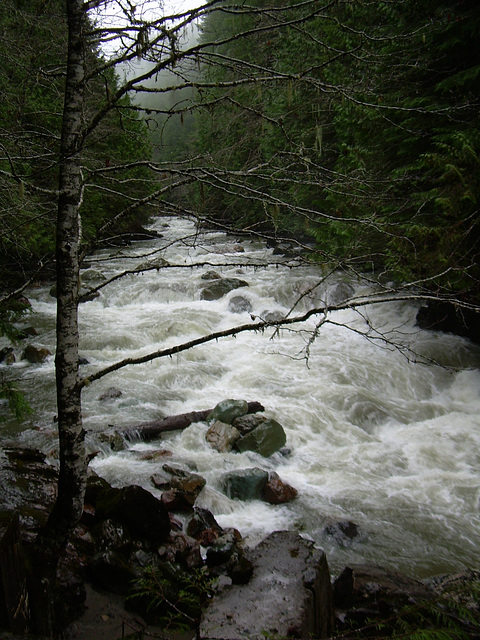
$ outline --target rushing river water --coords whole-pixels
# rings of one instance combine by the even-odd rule
[[[159,496],[150,479],[162,462],[149,460],[145,452],[165,448],[174,454],[169,460],[194,468],[208,480],[198,502],[212,511],[221,526],[234,526],[253,542],[275,529],[296,529],[325,549],[333,574],[350,562],[377,563],[419,577],[480,565],[480,349],[458,337],[419,330],[415,325],[416,307],[408,302],[371,306],[360,314],[351,310],[336,312],[309,346],[309,339],[316,320],[275,334],[273,328],[261,334],[251,332],[209,343],[175,356],[124,368],[87,387],[83,392],[84,420],[90,448],[102,450],[90,465],[114,485],[141,484]],[[193,223],[179,219],[158,220],[154,225],[163,237],[118,250],[97,252],[84,274],[84,282],[93,286],[121,271],[162,258],[180,267],[148,271],[119,279],[103,289],[99,298],[80,305],[81,355],[89,361],[81,368],[84,375],[118,360],[184,342],[201,335],[251,321],[250,312],[233,314],[228,307],[231,296],[242,295],[252,303],[252,314],[262,316],[267,311],[288,312],[300,295],[320,280],[315,268],[212,266],[185,268],[192,263],[272,262],[272,250],[259,243],[243,241],[244,253],[235,253],[234,240],[218,232],[195,236]],[[285,427],[290,454],[263,458],[250,452],[219,454],[205,442],[206,424],[198,423],[153,443],[134,443],[125,451],[114,452],[99,439],[108,424],[124,427],[168,415],[209,408],[227,397],[258,401]],[[50,452],[55,439],[54,357],[39,366],[20,361],[13,365],[36,412],[28,427],[6,424],[3,434]],[[230,499],[219,490],[223,471],[256,466],[275,471],[299,491],[295,502],[279,506]],[[33,342],[54,351],[55,301],[44,287],[28,292],[34,311],[31,321],[40,333]],[[250,285],[215,301],[201,300],[202,274],[213,269],[223,276],[244,278]],[[368,321],[398,343],[443,363],[444,367],[411,363],[399,349],[363,338]],[[327,523],[348,519],[358,524],[360,535],[345,546],[324,532]],[[121,396],[101,401],[100,396],[112,386],[122,391]],[[336,289],[316,289],[317,300],[340,292]],[[311,296],[304,296],[295,311],[300,312],[313,304]],[[368,293],[368,286],[355,282],[356,294]]]

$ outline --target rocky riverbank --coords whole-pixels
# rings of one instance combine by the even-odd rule
[[[421,582],[378,567],[349,566],[331,583],[327,559],[308,542],[293,532],[276,533],[256,549],[251,549],[236,529],[222,529],[211,513],[194,505],[205,481],[197,473],[178,467],[158,450],[159,470],[152,482],[163,490],[161,500],[139,486],[114,488],[93,473],[89,474],[84,514],[59,565],[56,611],[59,634],[77,640],[126,637],[133,633],[148,633],[158,638],[172,633],[177,626],[188,627],[187,637],[262,637],[263,633],[285,637],[359,637],[385,637],[402,629],[443,629],[452,633],[451,637],[480,638],[480,573],[471,571]],[[0,621],[5,639],[9,629],[21,634],[28,630],[28,609],[23,598],[25,584],[18,549],[27,547],[49,512],[55,498],[56,470],[39,451],[14,448],[2,451],[0,473],[2,496],[0,508],[2,599]],[[295,489],[273,477],[275,490],[266,488],[273,479],[258,468],[226,478],[225,489],[241,499],[263,499],[279,491],[284,500],[295,499]],[[232,423],[238,418],[239,404],[228,404],[229,416],[217,409],[209,423],[213,446],[231,446],[268,421],[248,418],[251,429],[244,436]],[[355,524],[343,522],[331,525],[331,534],[340,538],[356,536]],[[281,595],[275,600],[272,596],[265,611],[254,606],[268,590]],[[277,422],[272,431],[278,449],[286,446]],[[236,438],[223,438],[225,428],[218,425],[229,425],[237,431]],[[222,622],[220,636],[213,631],[220,615]],[[249,438],[265,447],[265,438]],[[292,615],[288,602],[297,602]]]

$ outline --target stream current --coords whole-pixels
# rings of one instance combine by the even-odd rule
[[[375,563],[419,578],[469,567],[480,569],[480,349],[464,338],[421,330],[414,325],[418,307],[409,302],[369,306],[360,313],[350,310],[334,312],[310,345],[311,332],[319,318],[289,329],[249,332],[200,346],[175,356],[124,368],[85,388],[83,395],[84,422],[89,449],[100,451],[90,466],[113,485],[140,484],[159,496],[150,479],[165,461],[194,469],[208,481],[196,503],[211,510],[222,527],[234,526],[253,544],[275,529],[293,529],[310,538],[325,550],[333,575],[349,563]],[[84,376],[120,359],[178,344],[202,335],[252,321],[250,315],[263,316],[267,310],[287,314],[300,296],[320,281],[319,269],[306,266],[292,269],[287,265],[239,268],[238,263],[268,264],[279,259],[263,243],[242,240],[243,253],[236,252],[235,239],[218,232],[195,233],[195,225],[185,219],[158,219],[152,226],[163,236],[127,247],[96,252],[82,276],[85,285],[94,286],[120,272],[162,259],[179,266],[125,276],[102,289],[99,297],[80,306],[80,353],[89,363],[80,367]],[[113,451],[100,437],[108,425],[124,427],[178,413],[210,408],[227,397],[262,402],[268,415],[284,425],[289,455],[275,454],[267,459],[253,453],[217,453],[205,441],[206,424],[200,423],[151,443],[133,442],[123,451]],[[4,436],[51,453],[55,444],[54,356],[39,366],[17,359],[15,369],[35,413],[28,424],[4,424]],[[225,471],[255,466],[274,471],[298,490],[298,497],[289,504],[273,506],[259,501],[243,502],[227,498],[221,491],[220,478]],[[55,300],[43,286],[27,292],[34,310],[30,320],[40,333],[33,342],[54,352]],[[202,275],[213,269],[223,277],[243,278],[250,284],[215,301],[201,300]],[[445,366],[416,364],[399,348],[361,336],[370,324],[394,341]],[[346,286],[334,278],[330,286],[320,286],[296,304],[297,314],[326,298],[333,302]],[[327,525],[343,520],[356,522],[360,535],[352,541],[340,541],[324,532]],[[240,295],[250,300],[252,311],[233,314],[229,309],[230,298]],[[371,286],[359,281],[347,285],[355,288],[355,295],[367,294]],[[112,386],[122,392],[118,397],[99,399]],[[173,455],[165,460],[148,454],[166,449]],[[188,267],[199,262],[210,263],[203,267]]]

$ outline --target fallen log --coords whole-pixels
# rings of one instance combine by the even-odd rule
[[[165,432],[183,430],[193,423],[205,421],[214,408],[205,410],[189,412],[168,417],[161,419],[138,424],[121,430],[126,438],[132,440],[140,439],[144,441],[148,441],[158,437]],[[264,411],[264,407],[258,402],[248,402],[248,409],[247,413],[254,413]]]

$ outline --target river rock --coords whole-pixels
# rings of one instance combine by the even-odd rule
[[[232,425],[216,420],[209,428],[205,437],[211,447],[219,452],[227,452],[231,451],[236,441],[241,437],[241,433]]]
[[[268,637],[325,638],[333,633],[333,610],[329,570],[324,552],[314,548],[313,543],[302,538],[297,533],[281,531],[273,533],[247,555],[253,566],[253,575],[247,585],[233,585],[215,595],[200,620],[199,639],[263,640]]]
[[[343,546],[348,546],[359,534],[359,529],[357,524],[347,520],[341,520],[343,521],[331,522],[324,529],[324,533],[334,538],[337,543]]]
[[[212,513],[208,509],[197,507],[195,507],[194,515],[188,523],[187,528],[187,534],[199,541],[200,544],[205,547],[211,546],[215,540],[223,534],[223,530],[216,521]]]
[[[207,417],[207,422],[210,424],[216,420],[220,421],[230,425],[235,418],[245,415],[249,410],[248,403],[244,400],[227,399],[217,404]]]
[[[146,490],[139,486],[132,485],[119,489],[111,487],[105,491],[100,492],[96,500],[96,517],[102,519],[110,518],[119,522],[127,528],[132,535],[150,542],[154,544],[158,544],[167,538],[171,529],[170,521],[167,509],[163,503]]]
[[[15,355],[13,347],[6,347],[0,350],[0,363],[4,363],[8,365],[15,363]]]
[[[110,387],[98,397],[99,402],[100,401],[105,401],[122,397],[123,393],[119,388],[115,387]]]
[[[251,313],[253,309],[252,304],[248,299],[242,296],[233,296],[229,301],[228,305],[228,309],[231,313],[238,314],[246,312]]]
[[[37,364],[39,363],[43,363],[51,353],[47,348],[37,347],[33,345],[28,345],[24,350],[22,354],[22,359],[26,360],[31,363]]]
[[[285,446],[286,440],[286,435],[282,426],[275,420],[270,418],[263,422],[252,431],[238,440],[235,446],[241,452],[249,450],[260,454],[265,457],[268,457]]]
[[[261,499],[263,495],[263,491],[268,478],[268,472],[258,468],[249,468],[229,472],[224,475],[222,479],[222,483],[223,489],[227,496],[234,499],[247,500]]]
[[[281,504],[293,501],[298,493],[296,489],[282,480],[276,472],[273,471],[269,472],[267,481],[264,486],[262,496],[263,500],[271,504]]]
[[[238,288],[249,286],[247,282],[243,280],[235,278],[222,278],[219,280],[215,280],[210,284],[204,287],[201,292],[201,299],[207,300],[209,301],[218,300],[231,291]]]
[[[337,612],[338,629],[340,633],[345,629],[360,628],[374,620],[395,623],[395,617],[402,608],[407,607],[432,600],[433,592],[431,588],[425,584],[394,571],[375,566],[359,565],[351,565],[343,570],[333,584],[333,592],[335,608]],[[387,623],[384,629],[384,637],[392,634]]]
[[[113,593],[126,595],[130,591],[132,582],[140,576],[135,572],[133,567],[125,558],[122,554],[112,550],[108,550],[103,552],[95,554],[88,564],[87,571],[87,575],[93,585],[107,590]]]
[[[168,511],[191,511],[199,494],[207,482],[202,476],[192,473],[184,476],[176,475],[171,478],[170,483],[171,488],[163,493],[161,498],[162,502],[166,507]]]
[[[201,279],[209,281],[210,280],[220,280],[221,278],[220,274],[216,273],[218,272],[212,271],[210,270],[201,275]]]
[[[199,542],[194,538],[179,531],[180,532],[171,532],[167,543],[158,548],[158,552],[160,559],[164,562],[176,563],[187,569],[194,569],[203,566],[203,560],[201,555]]]
[[[232,419],[232,425],[239,431],[242,436],[250,432],[268,419],[264,416],[262,416],[255,414],[249,414]]]
[[[217,567],[221,565],[226,565],[238,551],[238,545],[242,542],[241,537],[238,531],[234,529],[226,529],[212,544],[207,550],[206,557],[206,562],[209,567]]]

